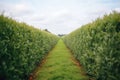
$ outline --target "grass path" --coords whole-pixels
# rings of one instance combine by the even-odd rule
[[[84,75],[84,72],[77,62],[72,56],[70,51],[69,50],[65,45],[62,40],[59,40],[57,44],[51,52],[50,50],[50,52],[46,58],[43,62],[41,66],[39,67],[38,68],[35,73],[35,79],[33,80],[88,80],[88,77]]]

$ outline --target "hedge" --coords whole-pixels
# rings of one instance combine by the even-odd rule
[[[88,24],[84,25],[80,28],[76,30],[64,37],[64,41],[66,45],[70,48],[74,55],[79,61],[85,69],[87,73],[90,77],[93,80],[93,79],[100,80],[120,80],[120,13],[114,11],[108,15],[104,15],[104,17],[103,18],[99,18],[96,20]]]
[[[58,39],[58,37],[57,36],[47,32],[39,30],[28,25],[27,24],[18,22],[8,17],[3,16],[5,15],[0,15],[0,80],[27,80],[29,76],[41,61],[45,56],[48,51],[49,51],[53,48],[56,43]]]

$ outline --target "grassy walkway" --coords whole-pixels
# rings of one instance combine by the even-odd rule
[[[62,40],[60,40],[52,51],[51,51],[43,62],[42,64],[37,70],[35,74],[35,80],[88,80],[87,76],[84,75],[84,72],[78,64],[77,62],[72,56],[70,52],[65,45]]]

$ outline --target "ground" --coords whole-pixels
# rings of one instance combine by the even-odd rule
[[[34,80],[88,80],[88,78],[85,74],[84,70],[83,69],[79,64],[77,60],[76,61],[74,57],[73,57],[71,52],[70,51],[65,45],[62,40],[59,40],[55,47],[50,51],[44,60],[43,60],[41,65],[36,69],[33,78],[34,76]]]

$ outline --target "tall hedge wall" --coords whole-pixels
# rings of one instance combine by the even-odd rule
[[[91,23],[85,25],[71,33],[64,37],[64,41],[66,44],[71,50],[74,54],[74,55],[80,62],[86,70],[87,74],[93,79],[100,80],[120,80],[120,13],[116,12],[112,12],[111,14],[107,15],[106,14],[103,18],[99,18]]]
[[[30,74],[44,57],[47,52],[53,48],[56,43],[58,39],[58,37],[50,33],[36,29],[31,26],[27,25],[28,24],[22,23],[16,22],[16,21],[10,18],[3,16],[5,15],[0,15],[0,80],[27,80]]]

